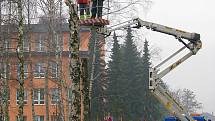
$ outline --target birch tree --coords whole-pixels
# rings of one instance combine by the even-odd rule
[[[20,0],[15,1],[17,2],[18,14],[18,42],[17,51],[19,63],[20,77],[18,80],[19,84],[18,95],[18,100],[19,98],[18,105],[19,108],[18,113],[18,120],[20,121],[24,121],[23,111],[24,105],[24,56],[23,45],[24,33],[23,35],[24,31],[24,25],[23,8],[23,2],[24,1]]]
[[[9,80],[9,63],[8,52],[10,48],[7,46],[6,46],[10,41],[10,40],[5,38],[5,36],[2,31],[2,24],[4,20],[2,17],[2,10],[3,12],[5,8],[3,6],[5,5],[6,1],[0,1],[0,27],[0,41],[1,39],[0,46],[1,44],[0,49],[1,54],[0,56],[1,60],[0,65],[1,70],[0,68],[0,86],[1,92],[0,90],[0,95],[2,95],[0,101],[0,110],[1,108],[0,120],[7,121],[9,121],[9,108],[8,110],[9,104],[9,99],[10,91],[8,82]]]
[[[29,57],[30,63],[29,61],[30,69],[29,73],[30,81],[29,79],[30,84],[30,88],[31,100],[31,106],[32,116],[32,120],[35,121],[35,113],[34,98],[34,92],[33,77],[34,79],[33,72],[33,68],[32,64],[33,66],[32,59],[32,50],[31,43],[32,45],[31,36],[31,24],[32,20],[30,20],[36,16],[37,9],[36,8],[35,2],[36,4],[36,0],[35,1],[31,0],[26,0],[28,1],[25,1],[27,21],[26,33],[25,34],[26,39],[24,43],[27,42],[28,44]]]
[[[78,38],[79,30],[79,22],[78,24],[79,19],[77,11],[77,7],[73,2],[72,0],[69,0],[65,2],[69,8],[69,20],[70,38],[69,42],[70,44],[70,75],[72,82],[72,95],[71,114],[70,121],[80,121],[80,110],[81,106],[80,105],[81,102],[80,97],[81,99],[80,90],[80,66],[79,51],[79,42]]]

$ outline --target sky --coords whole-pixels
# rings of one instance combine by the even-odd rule
[[[185,62],[163,78],[164,81],[173,89],[186,88],[192,90],[196,95],[199,102],[203,103],[203,109],[199,112],[204,112],[215,113],[215,80],[213,76],[214,72],[215,54],[215,40],[214,38],[215,32],[213,27],[215,27],[215,14],[212,12],[215,12],[215,0],[152,0],[153,4],[150,10],[148,12],[146,17],[141,8],[139,10],[139,16],[141,19],[153,22],[187,31],[201,34],[201,40],[203,44],[203,48],[194,56],[190,58]],[[178,42],[174,37],[155,32],[147,31],[146,36],[150,44],[154,46],[158,47],[162,50],[160,54],[163,60],[183,45]],[[186,52],[181,53],[186,55]]]

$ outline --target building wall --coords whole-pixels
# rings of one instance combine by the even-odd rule
[[[25,79],[25,83],[24,86],[27,91],[27,102],[24,107],[24,116],[28,117],[27,118],[27,121],[32,121],[32,102],[31,98],[32,94],[31,95],[30,91],[33,87],[34,89],[45,88],[45,78],[37,78],[33,77],[33,86],[32,86],[30,82],[31,78],[29,75],[31,74],[34,76],[35,71],[36,67],[35,68],[36,63],[41,62],[42,62],[46,63],[45,67],[49,61],[48,60],[56,61],[56,57],[54,52],[56,48],[56,47],[47,48],[53,45],[53,43],[49,41],[48,40],[47,32],[45,31],[39,31],[44,29],[39,29],[36,31],[32,30],[34,31],[30,34],[31,40],[31,53],[32,55],[30,59],[29,56],[29,52],[25,52],[25,60],[28,64],[28,78]],[[16,33],[11,36],[11,43],[9,51],[9,56],[7,56],[8,60],[10,64],[10,78],[9,82],[10,92],[10,102],[9,109],[10,121],[16,121],[16,117],[18,114],[18,107],[16,99],[16,93],[18,88],[17,73],[18,61],[16,53],[15,53],[17,45],[17,40],[15,39],[17,35]],[[64,115],[67,120],[70,108],[70,107],[68,99],[68,88],[71,83],[69,72],[69,33],[68,29],[64,29],[66,30],[63,30],[62,55],[61,62],[62,60],[62,80],[64,80],[63,86],[64,84],[64,86],[62,94],[62,98],[64,110]],[[60,111],[59,110],[58,105],[54,104],[51,104],[51,91],[49,91],[53,88],[58,88],[58,84],[56,79],[54,79],[50,78],[51,73],[50,73],[49,74],[48,82],[49,98],[49,120],[52,121],[51,116],[57,114],[55,113]],[[82,27],[79,37],[80,37],[80,52],[87,53],[88,53],[88,45],[89,41],[91,38],[91,33],[90,28],[84,27]],[[35,109],[35,115],[44,116],[44,121],[46,118],[46,106],[44,101],[44,104],[36,104],[34,105]],[[51,50],[50,56],[45,52],[37,52],[36,48],[38,45],[37,41],[40,37],[40,35],[44,35],[44,38],[42,43],[45,45],[45,50],[47,49]],[[0,61],[5,61],[5,58],[0,56]],[[104,50],[104,44],[106,43],[102,43],[101,50]],[[82,57],[86,57],[88,55],[84,54]],[[32,70],[30,67],[30,63],[32,63]],[[100,53],[104,54],[105,50]],[[37,28],[35,24],[33,28]],[[104,41],[104,38],[102,38],[102,41]],[[49,73],[51,70],[52,69],[49,69]],[[100,58],[104,59],[104,57]],[[57,118],[56,120],[53,121],[57,121]],[[40,27],[42,26],[37,26]],[[45,101],[45,96],[44,99]]]
[[[18,82],[15,80],[10,80],[10,104],[9,108],[10,114],[10,119],[11,121],[15,121],[18,114],[18,106],[16,103],[16,91],[18,88]],[[31,121],[32,117],[32,111],[31,101],[32,103],[31,96],[32,96],[30,92],[31,87],[30,82],[30,76],[28,80],[27,78],[25,81],[25,88],[27,91],[27,104],[25,104],[24,109],[24,116],[27,116],[27,120],[30,121]],[[58,88],[57,80],[51,79],[48,80],[49,100],[49,114],[50,116],[56,113],[58,110],[59,112],[58,105],[54,104],[51,103],[51,92],[50,92],[52,88]],[[62,64],[63,66],[63,80],[65,80],[66,84],[70,85],[69,84],[69,78],[67,77],[69,74],[68,67],[69,63],[68,57],[64,57],[63,60]],[[33,78],[33,88],[37,89],[40,88],[45,88],[45,78]],[[45,101],[44,104],[35,104],[35,113],[36,115],[45,116]],[[63,92],[63,98],[64,106],[67,107],[67,98],[65,93],[67,93],[67,91],[65,89]],[[41,57],[38,59],[37,57],[33,57],[32,60],[33,60],[32,64],[34,67],[34,65],[37,61],[41,61],[42,57]],[[65,107],[64,112],[66,112],[66,108]],[[13,73],[17,76],[16,72]],[[29,68],[28,68],[29,70],[31,69]],[[51,120],[51,117],[50,118]]]
[[[27,118],[27,121],[32,121],[32,103],[30,90],[32,87],[30,81],[31,77],[29,76],[30,74],[34,75],[35,68],[35,64],[38,62],[43,62],[47,64],[48,62],[48,58],[54,61],[56,61],[56,59],[55,55],[48,56],[46,52],[36,52],[36,49],[35,49],[37,45],[35,40],[39,35],[40,34],[48,34],[46,33],[34,33],[32,34],[31,35],[31,39],[32,43],[31,44],[32,56],[33,57],[29,58],[29,54],[27,51],[25,54],[25,60],[28,64],[28,77],[29,78],[25,79],[25,83],[24,86],[27,91],[27,104],[25,104],[24,109],[24,116],[28,117]],[[18,107],[16,99],[16,94],[18,87],[17,74],[18,62],[17,57],[15,51],[15,49],[17,45],[17,40],[13,39],[11,39],[11,40],[8,59],[10,67],[10,78],[9,82],[10,94],[10,101],[9,109],[10,121],[16,121],[16,117],[18,114]],[[62,57],[60,61],[62,61],[62,80],[64,80],[64,86],[69,86],[71,82],[69,78],[69,67],[68,69],[69,61],[69,41],[68,43],[69,36],[69,32],[64,32],[63,35],[63,52]],[[50,89],[54,88],[58,88],[58,84],[56,79],[52,79],[49,75],[48,83],[49,93],[49,114],[50,118],[49,118],[51,121],[51,115],[55,114],[59,111],[58,107],[59,106],[55,104],[51,104],[51,94]],[[33,77],[33,88],[37,89],[38,88],[45,88],[45,78],[37,78]],[[35,104],[35,114],[37,115],[44,116],[44,121],[45,119],[45,110],[46,106],[44,101],[44,104]],[[62,99],[64,108],[64,112],[68,112],[68,100],[67,96],[68,90],[64,89],[63,90]],[[5,57],[1,57],[0,61],[5,61]],[[46,38],[45,43],[46,44],[50,44]],[[32,61],[32,70],[31,72],[30,64]],[[67,117],[68,113],[65,113],[65,117]],[[51,48],[52,51],[56,48]],[[13,38],[17,35],[15,34],[14,34]]]

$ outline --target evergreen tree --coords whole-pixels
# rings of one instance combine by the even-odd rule
[[[91,40],[89,44],[90,51],[89,68],[89,75],[93,76],[92,77],[92,79],[90,79],[92,82],[92,87],[91,94],[92,92],[91,107],[91,118],[89,118],[93,121],[99,120],[103,120],[104,118],[105,112],[104,97],[106,97],[104,94],[104,89],[106,85],[104,74],[105,73],[105,63],[102,57],[103,49],[100,45],[102,45],[103,41],[103,35],[99,34],[96,33],[95,29],[93,29],[92,32],[92,36]]]
[[[167,112],[166,110],[158,101],[152,94],[149,90],[148,88],[149,82],[149,69],[151,65],[150,58],[150,52],[148,48],[148,42],[149,41],[145,40],[144,45],[143,55],[142,58],[143,68],[142,73],[143,71],[142,78],[143,80],[141,81],[144,81],[144,87],[143,85],[144,91],[144,103],[145,101],[144,110],[144,117],[148,120],[158,120],[163,119],[164,114]]]
[[[122,70],[121,75],[122,73],[121,79],[121,83],[120,83],[122,86],[121,90],[121,94],[123,102],[123,112],[124,110],[123,120],[140,120],[142,116],[143,97],[142,93],[142,89],[141,85],[143,85],[143,83],[141,81],[141,64],[140,55],[135,44],[134,44],[132,32],[131,28],[128,28],[127,33],[126,40],[125,38],[125,43],[121,50],[122,52],[122,57],[121,68]]]
[[[113,40],[113,46],[112,50],[111,61],[109,61],[108,78],[108,86],[107,90],[108,100],[108,112],[110,112],[112,116],[113,116],[115,120],[120,119],[120,118],[122,115],[123,107],[122,105],[123,101],[121,97],[120,97],[122,92],[120,91],[122,87],[121,86],[121,57],[120,46],[117,39],[116,33],[114,33]]]
[[[97,118],[96,119],[92,119],[96,121],[97,119],[102,120],[104,115],[103,108],[103,97],[102,93],[103,89],[101,84],[101,80],[100,76],[98,77],[97,77],[101,70],[100,69],[99,60],[100,62],[99,57],[99,50],[98,46],[95,46],[95,49],[96,47],[94,54],[95,52],[95,59],[94,68],[95,66],[93,83],[92,94],[92,106],[93,118]],[[97,41],[96,44],[98,43]]]
[[[109,111],[115,120],[119,120],[122,116],[122,120],[128,121],[139,120],[145,119],[153,121],[163,119],[163,115],[165,110],[164,108],[151,93],[148,88],[149,72],[149,67],[151,66],[149,49],[148,48],[148,41],[145,39],[143,55],[141,58],[132,37],[132,31],[130,27],[127,31],[127,33],[124,45],[120,48],[115,32],[113,38],[114,42],[112,50],[111,60],[109,63],[109,68],[108,72],[109,82],[107,91],[108,95],[108,113]]]

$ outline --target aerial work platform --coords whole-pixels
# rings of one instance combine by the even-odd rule
[[[81,58],[88,58],[89,54],[89,50],[88,46],[89,42],[92,38],[91,38],[93,33],[92,28],[94,25],[97,28],[103,28],[104,26],[109,25],[109,20],[107,20],[100,18],[93,18],[91,19],[79,20],[80,24],[80,44],[79,53]],[[104,42],[104,38],[103,36],[99,36],[97,39],[99,40],[97,41]],[[100,44],[101,48],[104,48],[104,43],[101,46]]]
[[[90,18],[92,19],[79,20],[80,24],[80,26],[102,26],[109,25],[109,23],[110,25],[109,20],[104,19],[100,18]]]

